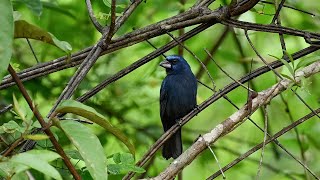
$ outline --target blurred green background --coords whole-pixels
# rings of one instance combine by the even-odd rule
[[[160,56],[126,76],[108,86],[85,103],[94,108],[128,136],[136,148],[136,160],[140,159],[153,143],[160,137],[163,132],[159,115],[159,94],[161,82],[165,76],[165,71],[157,65],[164,58]],[[40,16],[24,5],[18,3],[13,7],[22,14],[21,18],[50,32],[59,39],[69,42],[73,48],[73,53],[95,44],[101,36],[95,29],[89,19],[84,1],[68,0],[43,1],[43,9]],[[235,28],[234,32],[229,31],[213,57],[225,71],[237,79],[246,74],[250,69],[250,63],[253,58],[253,70],[264,65],[257,57],[247,41],[243,30]],[[100,57],[83,81],[75,93],[74,98],[78,97],[118,71],[145,56],[154,50],[146,41]],[[303,146],[299,146],[294,130],[278,138],[280,142],[299,159],[305,158],[305,163],[320,177],[320,139],[320,126],[319,119],[313,118],[297,128]],[[188,0],[184,5],[179,1],[164,0],[160,1],[148,1],[142,3],[116,34],[114,38],[119,37],[131,31],[173,16],[193,5],[194,1]],[[263,141],[263,133],[256,128],[251,122],[246,121],[239,128],[217,141],[212,147],[218,158],[221,165],[224,166],[255,145]],[[38,106],[43,116],[47,114],[77,68],[71,68],[23,83]],[[188,148],[200,134],[206,133],[237,110],[225,99],[220,99],[191,120],[182,130],[184,150]],[[261,175],[260,179],[291,179],[287,173],[297,179],[312,179],[311,175],[306,176],[303,168],[283,151],[270,144],[266,146]],[[269,129],[272,135],[291,123],[290,115],[294,121],[311,112],[296,96],[290,91],[285,91],[282,95],[284,100],[288,103],[288,109],[279,95],[268,105]],[[292,9],[284,8],[281,12],[282,25],[293,28],[313,32],[319,32],[320,23],[318,1],[314,0],[303,1],[289,0],[285,4],[316,14],[312,16]],[[215,44],[225,29],[224,25],[217,24],[186,41],[185,45],[191,50],[202,60],[207,57],[204,48],[211,49]],[[199,157],[183,170],[183,180],[204,179],[218,170],[218,166],[213,156],[209,150],[205,150]],[[275,34],[249,31],[249,35],[260,54],[269,62],[277,60],[270,55],[281,57],[282,53],[279,36]],[[259,151],[224,173],[228,179],[254,179],[257,172],[261,151]],[[21,70],[34,66],[36,62],[25,39],[16,39],[14,43],[14,53],[12,63],[16,70]],[[269,24],[272,20],[275,9],[273,5],[259,3],[251,10],[240,16],[239,20],[265,24]],[[320,83],[320,76],[316,75],[308,79],[307,84],[296,90],[313,109],[319,107]],[[108,156],[118,152],[127,152],[126,147],[110,134],[105,132],[102,128],[95,125],[87,125],[97,134]],[[41,62],[47,62],[65,55],[63,51],[40,42],[31,40],[35,52]],[[30,111],[17,88],[14,86],[0,91],[0,105],[6,105],[12,103],[12,94],[15,94],[20,103],[26,111]],[[251,81],[251,87],[257,91],[264,90],[277,82],[275,75],[269,72]],[[221,89],[232,81],[210,61],[207,67],[216,84],[217,88]],[[173,161],[164,161],[159,150],[148,169],[145,177],[157,175]],[[287,52],[293,53],[308,46],[303,38],[285,35],[285,40],[287,47]],[[227,95],[237,106],[241,107],[247,102],[247,93],[244,88],[240,87]],[[109,23],[109,19],[103,18],[103,13],[108,14],[110,10],[101,0],[92,1],[94,12],[101,17],[99,21],[103,24]],[[199,104],[212,95],[212,91],[199,84],[197,99]],[[183,55],[191,66],[194,74],[198,73],[201,67],[195,58],[185,51]],[[157,47],[161,47],[172,39],[167,35],[163,35],[149,40]],[[259,110],[250,117],[263,128],[263,113]],[[15,116],[10,111],[0,116],[1,124],[12,120]],[[59,141],[66,149],[71,148],[65,137],[58,131]],[[209,8],[215,9],[230,2],[222,0],[216,0]],[[212,87],[211,81],[204,72],[199,80]],[[298,60],[294,63],[311,58],[318,58],[319,51]],[[118,0],[116,4],[128,5],[131,1],[125,0]],[[244,58],[240,52],[235,39],[238,39],[244,53]],[[288,69],[283,67],[276,70],[282,73],[289,74]],[[169,55],[178,53],[177,47],[164,54]],[[110,179],[120,179],[123,175],[116,176],[110,175]],[[117,6],[117,12],[121,13],[124,9]],[[175,30],[174,35],[178,36],[179,32]],[[186,27],[185,31],[189,30],[193,27]]]

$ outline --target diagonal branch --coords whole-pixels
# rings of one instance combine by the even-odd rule
[[[44,120],[39,111],[36,107],[31,98],[27,92],[24,86],[17,75],[15,71],[12,67],[13,66],[9,65],[8,70],[14,79],[14,80],[18,86],[19,89],[22,94],[27,102],[30,108],[39,122],[44,131],[48,136],[50,140],[55,148],[57,152],[62,158],[65,164],[69,170],[70,172],[76,180],[80,180],[81,178],[67,156],[58,142],[49,128],[47,128],[47,124]]]
[[[306,121],[311,119],[311,118],[316,115],[312,112],[307,115],[303,117],[284,128],[266,141],[265,144],[267,144],[275,140],[279,137],[296,127],[302,123]],[[226,171],[240,162],[258,150],[263,147],[263,142],[259,144],[252,148],[248,151],[240,156],[232,162],[227,165],[221,169],[225,172]],[[220,175],[220,171],[218,171],[214,173],[214,174],[207,178],[207,180],[211,180],[215,178]],[[307,168],[310,173],[317,179],[319,179],[315,173],[305,166],[303,167]],[[320,113],[320,108],[319,108],[314,111],[318,114]],[[302,164],[303,164],[301,161],[299,162]]]

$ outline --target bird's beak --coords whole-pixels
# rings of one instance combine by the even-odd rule
[[[169,69],[173,68],[172,67],[169,61],[165,60],[163,61],[159,64],[159,65],[164,68]]]

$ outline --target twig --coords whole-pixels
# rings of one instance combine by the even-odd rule
[[[315,14],[302,10],[296,8],[288,5],[286,5],[284,3],[283,7],[284,7],[298,11],[312,16],[315,16]],[[267,4],[272,4],[273,6],[274,2],[270,2],[262,0],[259,2]]]
[[[291,173],[290,175],[290,172],[283,171],[283,169],[279,169],[275,167],[273,167],[274,163],[273,165],[265,163],[266,162],[262,162],[262,166],[263,166],[272,171],[278,174],[283,174],[289,178],[293,180],[296,180],[296,177],[295,179]],[[215,146],[216,148],[224,150],[228,152],[237,156],[239,156],[242,154],[237,152],[234,149],[225,147],[226,146]],[[259,162],[259,160],[249,157],[247,157],[246,160],[251,161],[258,164]]]
[[[218,164],[219,169],[223,177],[223,179],[226,179],[226,177],[222,169],[217,157],[216,156],[214,152],[210,146],[210,144],[207,144],[207,147],[213,155],[217,164]]]
[[[259,180],[261,169],[263,161],[265,147],[266,143],[267,135],[268,117],[267,105],[264,105],[262,108],[264,112],[264,137],[262,147],[260,159],[257,173],[256,178],[256,180]]]
[[[277,19],[278,19],[279,14],[285,2],[285,0],[281,0],[280,4],[279,5],[273,18],[271,24],[274,24],[276,20]]]
[[[62,158],[65,164],[69,170],[70,172],[76,180],[80,180],[81,178],[72,164],[60,145],[55,138],[53,134],[49,128],[47,128],[47,124],[44,120],[40,113],[36,107],[33,103],[32,100],[26,90],[24,86],[17,75],[14,69],[9,64],[8,70],[11,75],[16,83],[20,91],[24,97],[28,104],[30,108],[33,112],[35,116],[44,130],[44,131],[48,136],[50,140],[54,146],[57,152]]]
[[[26,40],[33,55],[38,65],[39,61],[37,57],[31,44],[31,43],[27,37]]]
[[[8,111],[14,107],[12,106],[14,105],[10,104],[6,106],[1,109],[0,110],[0,114],[2,114]]]
[[[239,84],[239,86],[243,87],[244,88],[250,92],[254,92],[254,90],[253,90],[248,87],[247,87],[241,83],[237,80],[235,79],[228,73],[214,60],[209,51],[205,48],[204,50],[211,59],[220,70],[231,79],[235,82]]]
[[[200,59],[189,49],[185,46],[179,41],[169,32],[167,32],[168,35],[177,42],[178,42],[180,46],[181,46],[189,52],[201,65],[204,70],[205,68],[206,73],[207,71],[208,76],[212,83],[214,91],[215,91],[216,86],[214,81],[210,73],[206,67]]]
[[[271,141],[276,140],[276,139],[302,123],[312,118],[312,117],[316,115],[312,112],[310,113],[298,120],[288,126],[284,128],[266,141],[265,144],[269,144]],[[262,148],[263,144],[263,142],[261,143],[250,149],[250,150],[243,154],[235,160],[224,167],[222,168],[224,172],[225,172],[232,167],[237,164],[241,161],[255,152],[261,148]],[[220,171],[218,171],[214,173],[214,174],[207,178],[207,180],[211,180],[220,175]],[[308,171],[317,179],[320,179],[315,175],[317,174],[313,173],[308,167]],[[318,109],[315,110],[316,114],[320,113],[320,108]],[[301,161],[299,162],[303,164]]]
[[[229,28],[227,27],[225,27],[222,34],[220,35],[218,39],[212,47],[209,52],[211,53],[209,54],[213,56],[220,46],[225,39],[229,31]],[[196,78],[199,79],[200,79],[204,71],[204,69],[200,67],[197,72],[196,74]],[[208,55],[205,60],[204,59],[203,63],[206,67],[210,61],[210,57]]]
[[[97,30],[101,33],[103,32],[103,28],[102,26],[97,20],[93,12],[92,6],[91,4],[91,0],[86,0],[86,4],[88,12],[89,12],[89,16],[91,21]]]
[[[20,143],[25,139],[22,137],[18,138],[20,139],[15,140],[15,142],[7,149],[3,152],[3,155],[2,153],[0,154],[4,157],[8,156]]]

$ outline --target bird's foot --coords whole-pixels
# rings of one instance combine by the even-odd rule
[[[199,111],[201,110],[198,105],[197,106],[196,104],[194,109],[196,109],[198,111],[196,115],[198,115]]]
[[[177,119],[176,122],[181,128],[182,124],[182,117],[181,119]]]

